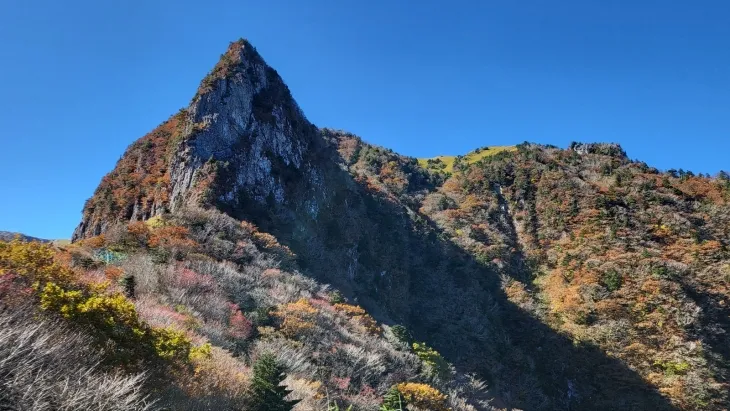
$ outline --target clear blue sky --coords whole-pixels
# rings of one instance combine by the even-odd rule
[[[520,143],[524,140],[566,146],[572,141],[619,141],[631,156],[660,168],[682,168],[711,173],[730,167],[730,1],[561,0],[483,1],[180,1],[145,0],[105,1],[0,1],[0,145],[0,228],[48,238],[68,238],[79,219],[83,204],[129,144],[188,103],[200,81],[232,40],[247,37],[285,80],[310,120],[319,125],[349,130],[369,141],[415,157],[465,153],[478,146]]]

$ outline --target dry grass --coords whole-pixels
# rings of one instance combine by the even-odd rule
[[[70,331],[59,324],[45,320],[37,321],[33,316],[31,307],[23,307],[18,311],[0,310],[0,410],[47,411],[98,410],[107,411],[150,410],[151,405],[142,393],[143,374],[127,375],[106,373],[99,368],[100,354],[91,347],[90,340],[81,334]]]

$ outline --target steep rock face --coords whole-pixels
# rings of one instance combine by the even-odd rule
[[[320,177],[312,164],[313,157],[323,144],[316,128],[307,121],[282,80],[247,41],[239,40],[231,45],[213,70],[203,81],[190,106],[132,145],[111,173],[105,176],[95,194],[85,205],[83,219],[73,235],[74,240],[101,234],[117,221],[143,220],[155,215],[178,208],[190,202],[218,205],[227,209],[238,209],[243,202],[248,207],[264,208],[289,203],[292,191],[323,195],[323,191],[315,189]],[[313,199],[308,202],[311,213],[316,213]],[[287,178],[293,175],[300,176],[294,185]]]
[[[207,161],[216,163],[217,179],[226,179],[223,190],[217,191],[213,201],[223,205],[234,207],[244,199],[261,204],[271,201],[279,205],[287,201],[288,186],[283,176],[292,173],[302,175],[305,181],[317,181],[316,171],[311,165],[312,152],[316,149],[317,130],[306,119],[278,74],[266,64],[249,43],[241,42],[232,44],[221,63],[230,65],[225,76],[204,80],[201,93],[196,96],[188,110],[189,133],[171,164],[172,208],[181,203],[195,185],[201,182],[201,173]]]

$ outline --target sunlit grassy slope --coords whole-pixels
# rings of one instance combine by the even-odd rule
[[[438,171],[439,170],[451,173],[453,170],[453,166],[456,156],[439,156],[432,158],[418,158],[418,164],[425,168]],[[516,146],[490,146],[488,147],[475,150],[465,155],[463,161],[472,164],[486,157],[494,155],[504,151],[516,151]]]

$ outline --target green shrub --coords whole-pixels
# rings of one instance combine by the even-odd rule
[[[389,390],[385,395],[383,399],[383,403],[379,411],[405,411],[406,409],[407,403],[396,386],[392,386]]]
[[[447,378],[449,371],[449,364],[438,352],[424,343],[420,343],[414,342],[412,345],[414,353],[419,357],[425,366],[429,375],[441,378]]]
[[[121,284],[127,297],[133,299],[135,298],[135,286],[136,288],[135,277],[132,275],[127,275],[121,278]]]
[[[410,332],[407,328],[401,325],[395,325],[390,328],[392,333],[397,340],[409,346],[413,343],[413,337]]]
[[[608,290],[612,292],[617,290],[621,287],[622,283],[622,278],[621,274],[614,270],[609,270],[602,275],[601,282]]]
[[[336,290],[331,293],[330,298],[330,303],[333,304],[341,304],[346,302],[344,297],[342,295],[338,290]]]
[[[671,377],[677,375],[685,375],[690,368],[690,364],[686,362],[682,361],[655,361],[654,365],[662,369],[667,377]]]

